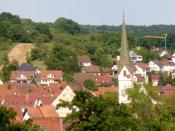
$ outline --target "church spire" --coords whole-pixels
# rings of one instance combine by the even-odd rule
[[[119,68],[119,72],[121,71],[124,66],[126,66],[126,67],[130,73],[132,73],[131,60],[130,62],[129,53],[128,44],[127,33],[125,25],[125,19],[124,10],[123,13],[123,22],[121,28],[121,48],[120,57]]]

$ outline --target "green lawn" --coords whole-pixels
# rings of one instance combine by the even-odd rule
[[[36,61],[32,61],[32,63],[33,65],[38,67],[38,68],[42,70],[46,70],[47,68],[47,67],[44,63],[43,61],[35,60]]]

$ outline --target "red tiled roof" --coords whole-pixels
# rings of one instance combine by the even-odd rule
[[[85,67],[82,67],[81,71],[82,69],[82,72],[89,73],[100,73],[100,69],[99,66],[89,66]]]
[[[30,107],[34,106],[35,100],[38,98],[36,96],[28,95],[9,95],[11,96],[6,96],[4,100],[4,104],[3,105],[10,107]]]
[[[170,65],[168,60],[163,60],[159,62],[161,66],[168,65]]]
[[[96,82],[97,86],[102,86],[104,84],[112,84],[113,82],[113,81],[110,75],[100,75],[102,76],[97,76]]]
[[[86,55],[82,55],[84,56],[77,56],[77,59],[78,63],[81,63],[79,64],[84,63],[91,63],[90,57]]]
[[[165,95],[169,95],[175,92],[175,87],[170,85],[169,83],[168,85],[160,87],[160,93],[163,93]]]
[[[63,74],[62,70],[49,70],[45,71],[42,71],[40,75],[40,79],[44,80],[49,79],[51,78],[46,78],[49,76],[47,75],[51,75],[50,74],[54,76],[52,79],[57,80],[61,80],[63,76]]]
[[[30,87],[27,83],[27,85],[16,84],[12,86],[15,86],[16,90],[15,91],[18,96],[22,95],[23,96],[27,94],[29,94],[29,96],[32,96],[37,98],[48,97],[53,97],[57,96],[61,93],[63,88],[60,87],[60,83],[59,86],[42,86],[30,85]]]
[[[43,118],[42,114],[38,108],[39,107],[31,107],[33,108],[29,108],[27,109],[28,113],[32,118],[33,119],[39,118]]]
[[[35,72],[33,71],[12,71],[11,78],[11,79],[15,80],[13,79],[17,80],[15,79],[19,80],[23,80],[20,78],[18,78],[18,76],[23,75],[27,77],[27,79],[32,80],[30,79],[34,79],[32,78],[35,74]]]
[[[14,93],[16,89],[15,87],[11,86],[10,89],[6,88],[8,87],[4,85],[0,85],[0,101],[2,101],[5,97],[10,95]]]
[[[73,88],[73,91],[78,91],[82,90],[82,86],[78,83],[76,82],[71,83],[67,84],[71,87],[72,90]]]
[[[46,106],[38,107],[32,107],[27,109],[29,114],[32,118],[32,119],[39,118],[58,118],[59,117],[57,113],[55,108],[51,105],[44,105]]]
[[[140,63],[136,64],[141,68],[145,70],[149,69],[148,68],[148,64]]]
[[[61,124],[62,126],[60,118],[42,118],[40,119],[35,119],[33,120],[33,124],[34,124],[38,125],[42,127],[48,131],[62,131],[62,129]]]
[[[98,96],[102,95],[107,92],[113,93],[117,93],[118,92],[118,88],[116,87],[100,87],[98,91],[96,91],[92,92],[96,95],[94,96]]]
[[[137,82],[145,82],[145,79],[139,74],[135,74],[135,75],[137,78]]]
[[[54,118],[58,117],[58,115],[55,108],[51,105],[46,105],[38,108],[40,109],[40,110],[44,118]]]
[[[152,74],[151,76],[151,80],[159,80],[160,78],[161,77],[157,74]]]
[[[91,80],[95,82],[96,80],[96,76],[92,73],[75,73],[74,76],[75,81],[81,84],[82,85],[83,85],[85,80]]]
[[[62,87],[62,89],[66,87],[68,85],[67,81],[62,81],[59,83],[51,83],[50,82],[49,87],[53,88],[51,87],[56,87],[61,89]]]

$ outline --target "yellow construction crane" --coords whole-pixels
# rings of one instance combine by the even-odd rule
[[[164,36],[144,36],[144,38],[155,39],[163,39],[165,43],[165,51],[167,51],[167,43],[166,42],[168,34],[164,34]]]

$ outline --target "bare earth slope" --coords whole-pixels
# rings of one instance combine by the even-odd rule
[[[31,50],[35,47],[34,46],[32,43],[18,43],[10,52],[8,55],[8,58],[11,63],[13,60],[17,60],[20,66],[21,63],[26,63],[27,61],[27,55],[30,55]]]

